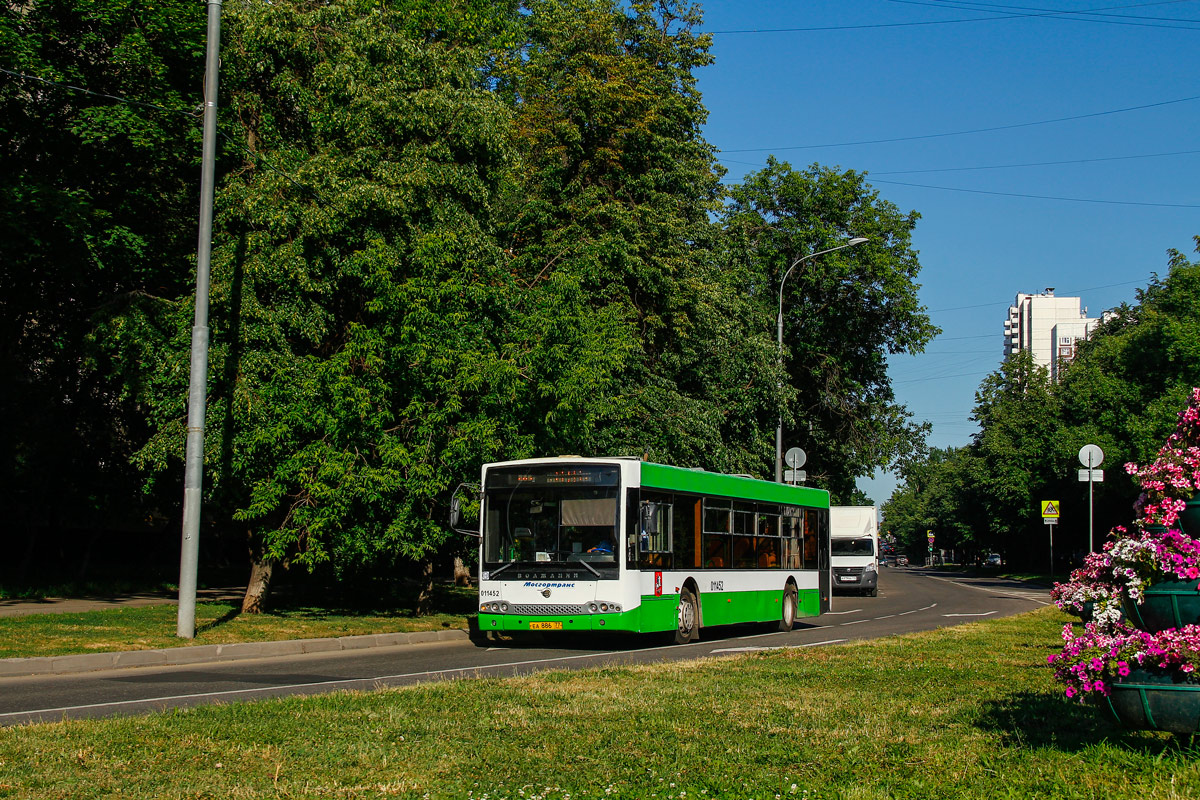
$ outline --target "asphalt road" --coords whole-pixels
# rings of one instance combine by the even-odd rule
[[[203,704],[251,701],[267,697],[409,685],[425,681],[522,674],[542,670],[687,659],[783,647],[811,647],[924,630],[1028,611],[1049,603],[1047,590],[998,579],[955,577],[914,569],[885,568],[880,576],[878,597],[835,596],[832,611],[817,618],[801,619],[790,633],[773,632],[762,626],[731,626],[704,630],[700,641],[679,647],[645,637],[555,639],[514,643],[458,642],[325,653],[199,665],[121,669],[70,675],[0,678],[0,725],[144,713]]]

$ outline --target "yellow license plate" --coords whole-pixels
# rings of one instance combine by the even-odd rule
[[[560,621],[535,621],[529,623],[529,630],[561,630],[564,624]]]

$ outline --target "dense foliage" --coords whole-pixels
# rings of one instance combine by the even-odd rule
[[[1049,538],[1040,518],[1040,500],[1055,499],[1063,505],[1054,545],[1056,569],[1065,571],[1069,563],[1080,563],[1089,546],[1087,484],[1077,481],[1079,448],[1088,443],[1099,445],[1105,453],[1104,482],[1095,485],[1094,520],[1091,545],[1098,550],[1107,530],[1135,519],[1134,504],[1141,490],[1122,466],[1153,462],[1200,379],[1200,264],[1171,249],[1168,254],[1168,272],[1136,293],[1136,302],[1113,309],[1079,350],[1057,385],[1023,353],[1010,358],[979,386],[974,416],[981,429],[969,446],[938,453],[903,470],[904,485],[885,506],[886,525],[913,553],[924,552],[926,530],[934,530],[938,547],[952,548],[969,557],[979,552],[1001,551],[1012,564],[1049,569]]]
[[[783,404],[789,443],[806,447],[818,483],[848,500],[854,478],[920,449],[923,432],[893,400],[883,355],[920,349],[934,331],[916,298],[918,261],[908,239],[918,216],[888,204],[855,171],[772,163],[724,196],[694,72],[711,61],[697,7],[674,0],[517,0],[233,1],[224,4],[205,482],[205,552],[250,553],[258,586],[245,607],[259,608],[274,568],[287,564],[344,576],[422,563],[460,548],[442,526],[448,491],[486,460],[555,453],[628,454],[716,470],[772,474],[774,426]],[[39,534],[74,527],[113,532],[114,550],[146,516],[158,521],[165,549],[175,545],[192,315],[204,14],[196,4],[32,0],[0,11],[3,179],[0,183],[1,364],[14,379],[2,398],[5,503],[21,513],[31,552]],[[867,236],[871,244],[812,263],[788,286],[786,358],[780,363],[773,327],[777,285],[787,261],[851,237]],[[109,520],[114,508],[137,510],[142,520]],[[46,507],[74,512],[69,523],[48,518]]]

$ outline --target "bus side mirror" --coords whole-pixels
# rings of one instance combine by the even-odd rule
[[[477,484],[460,483],[455,489],[451,496],[449,518],[449,527],[457,533],[481,538],[481,532],[476,528],[468,528],[463,526],[468,520],[468,513],[478,520],[482,499],[480,488]]]
[[[655,503],[644,503],[641,508],[641,530],[647,534],[654,535],[658,533],[658,514],[659,504]]]

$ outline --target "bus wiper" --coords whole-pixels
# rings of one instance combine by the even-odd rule
[[[494,579],[494,576],[514,565],[516,563],[514,560],[503,565],[497,569],[491,571],[489,579]]]
[[[586,561],[580,560],[578,563],[585,567],[594,574],[598,579],[602,575],[595,569]]]

